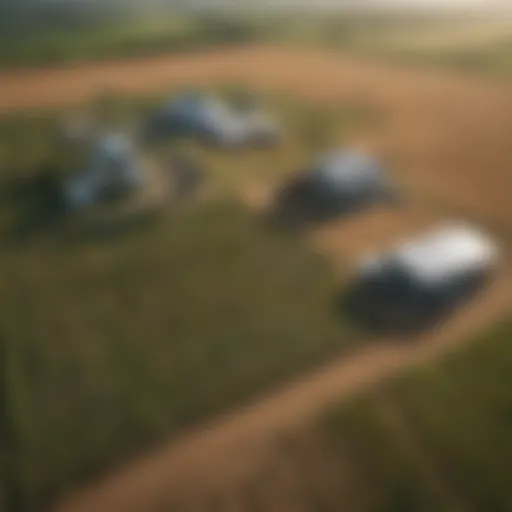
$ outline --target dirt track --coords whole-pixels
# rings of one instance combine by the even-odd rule
[[[344,245],[336,226],[318,234],[320,243],[350,259],[376,241],[380,244],[422,224],[438,203],[450,211],[467,213],[507,235],[511,232],[512,204],[509,199],[512,182],[512,143],[512,94],[508,89],[477,81],[469,82],[448,74],[399,69],[319,52],[260,47],[217,54],[151,59],[145,61],[98,65],[72,70],[24,72],[0,76],[0,110],[39,106],[65,105],[85,100],[105,88],[134,92],[162,90],[176,84],[245,81],[262,88],[288,90],[308,98],[329,101],[368,101],[387,112],[386,129],[368,135],[368,143],[394,158],[396,178],[407,187],[411,196],[420,197],[428,207],[413,205],[402,215],[377,213],[354,221],[344,231],[352,243]],[[383,343],[326,366],[262,400],[166,446],[84,492],[72,495],[57,508],[59,512],[123,512],[148,510],[156,495],[171,493],[185,484],[198,487],[228,481],[255,465],[269,437],[282,429],[293,428],[311,419],[333,401],[345,398],[391,376],[402,367],[432,358],[473,337],[474,331],[485,327],[510,310],[512,277],[504,277],[476,303],[471,312],[462,314],[442,330],[414,343]]]
[[[300,428],[313,419],[332,403],[338,403],[392,376],[404,368],[420,362],[425,362],[475,338],[478,330],[486,328],[509,311],[512,297],[512,277],[508,276],[498,282],[467,311],[462,312],[451,322],[435,333],[427,334],[419,339],[396,342],[383,341],[351,356],[336,360],[277,391],[272,395],[233,413],[206,427],[190,433],[179,441],[173,441],[141,460],[136,461],[125,469],[86,491],[73,495],[58,508],[56,512],[138,512],[150,510],[158,498],[178,494],[185,489],[193,489],[193,493],[201,494],[201,490],[225,486],[236,487],[236,481],[246,479],[266,454],[267,443],[275,435],[288,429]]]

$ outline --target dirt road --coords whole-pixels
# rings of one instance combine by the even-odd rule
[[[464,311],[437,332],[424,335],[420,339],[395,342],[383,340],[349,356],[335,361],[291,383],[269,396],[168,444],[87,490],[76,493],[60,504],[55,512],[135,512],[150,511],[157,497],[172,496],[186,488],[191,488],[200,493],[202,489],[226,485],[234,486],[237,479],[243,480],[258,463],[273,436],[288,429],[302,428],[332,403],[338,403],[377,384],[409,366],[432,359],[476,338],[478,330],[483,330],[508,312],[512,303],[512,276],[507,275],[487,291],[472,307],[470,311]]]
[[[437,202],[455,213],[466,213],[504,234],[512,233],[512,203],[509,198],[512,181],[512,143],[512,93],[506,87],[431,71],[401,69],[322,52],[266,47],[257,47],[215,53],[95,65],[70,70],[18,72],[0,75],[0,111],[40,106],[62,106],[86,100],[103,88],[130,92],[162,91],[176,85],[242,81],[263,89],[285,90],[312,99],[334,102],[353,101],[367,102],[386,112],[386,125],[366,136],[365,142],[393,158],[395,176],[409,191],[410,196],[431,200],[428,211],[413,204],[405,214],[379,214],[355,221],[343,232],[354,242],[338,248],[341,237],[331,229],[318,235],[329,250],[341,252],[351,258],[379,238],[379,245],[389,236],[398,236],[403,230],[414,229],[430,218],[430,206]],[[385,341],[323,367],[263,399],[165,446],[92,487],[71,495],[58,506],[57,512],[109,512],[150,511],[155,497],[185,486],[214,485],[233,480],[254,467],[270,437],[282,430],[291,429],[312,419],[332,402],[345,399],[393,375],[401,369],[437,356],[473,338],[477,330],[485,328],[511,309],[512,278],[506,273],[468,312],[464,312],[441,330],[415,342],[393,343]]]
[[[480,100],[489,95],[510,96],[505,85],[499,86],[474,80],[470,83],[468,77],[460,78],[447,72],[440,73],[429,70],[411,70],[370,62],[362,62],[358,59],[321,51],[268,46],[246,47],[205,53],[176,55],[123,61],[81,65],[75,68],[28,70],[0,72],[0,112],[14,109],[63,106],[78,103],[100,94],[103,90],[144,93],[167,90],[176,85],[207,83],[214,81],[245,80],[256,86],[292,89],[320,98],[341,99],[344,93],[352,92],[363,97],[376,94],[384,98],[394,98],[399,101],[416,102],[414,93],[422,91],[423,96],[430,90],[434,96],[440,87],[449,95],[462,93],[464,100],[477,95]],[[437,106],[441,109],[451,102],[448,96],[445,101]]]

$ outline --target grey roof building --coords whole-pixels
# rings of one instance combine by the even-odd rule
[[[336,198],[378,197],[388,189],[389,185],[386,171],[377,159],[363,152],[344,149],[338,149],[320,156],[317,161],[312,164],[311,175],[312,184],[316,186],[322,194]]]
[[[297,217],[303,220],[319,220],[328,219],[343,214],[349,214],[376,203],[394,201],[399,198],[397,191],[390,181],[386,169],[377,159],[363,152],[350,149],[337,149],[320,155],[306,170],[287,183],[279,193],[278,202],[278,208],[289,217]]]
[[[261,143],[269,143],[276,142],[280,135],[280,129],[276,121],[269,114],[257,109],[252,109],[245,111],[240,111],[233,108],[216,96],[197,92],[193,92],[172,99],[152,116],[147,127],[147,136],[150,140],[164,138],[170,136],[190,136],[225,147],[230,147]]]
[[[70,180],[65,184],[64,191],[66,202],[73,207],[83,207],[95,203],[109,195],[127,192],[143,185],[145,181],[145,176],[136,151],[127,137],[115,134],[101,135],[92,145],[88,163],[84,169],[72,176]]]

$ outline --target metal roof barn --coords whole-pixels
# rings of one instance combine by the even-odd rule
[[[325,186],[327,190],[335,192],[346,193],[354,193],[363,192],[369,190],[380,189],[383,185],[387,184],[383,167],[372,157],[364,153],[352,150],[336,150],[328,153],[320,157],[313,167],[313,178],[320,184]]]
[[[487,235],[464,223],[452,222],[439,227],[397,246],[393,250],[365,258],[359,266],[355,289],[356,305],[370,320],[375,321],[380,325],[419,327],[442,318],[456,307],[473,297],[483,286],[491,275],[501,257],[498,245]]]
[[[322,154],[304,170],[285,182],[276,195],[275,211],[279,219],[290,225],[305,225],[325,221],[346,215],[351,215],[375,204],[396,204],[400,198],[398,191],[389,181],[385,168],[375,158],[363,152],[352,149],[337,149]]]
[[[75,207],[86,206],[102,198],[105,193],[114,193],[128,190],[141,186],[145,181],[145,176],[139,163],[136,152],[128,138],[122,135],[110,134],[98,137],[92,147],[89,162],[85,169],[71,178],[65,187],[65,195],[68,203]]]
[[[305,179],[309,193],[312,210],[317,212],[348,213],[354,212],[363,207],[383,201],[394,201],[398,198],[397,191],[390,183],[384,167],[373,157],[363,152],[347,149],[339,149],[324,154],[312,165]]]
[[[404,274],[419,287],[433,288],[448,285],[452,282],[469,275],[482,272],[492,268],[498,262],[500,255],[499,247],[489,236],[467,224],[458,222],[452,222],[432,230],[404,243],[400,244],[393,250],[380,254],[368,256],[362,259],[359,265],[358,272],[361,277],[377,275],[388,272],[390,268],[397,270]]]
[[[224,124],[231,124],[234,120],[232,114],[225,104],[215,97],[204,95],[197,95],[189,95],[170,101],[164,110],[173,119],[180,121],[187,122],[194,126],[202,125],[207,126],[216,125],[217,123]]]
[[[497,263],[499,252],[497,246],[490,238],[477,230],[465,224],[450,224],[429,233],[413,241],[401,245],[394,254],[394,261],[416,281],[424,285],[434,286],[476,272],[483,271]]]
[[[212,95],[193,92],[171,100],[157,113],[149,128],[158,137],[169,135],[188,135],[197,136],[227,146],[232,146],[251,143],[261,140],[270,142],[278,138],[280,132],[276,122],[268,115],[258,109],[252,109],[246,112],[236,110],[218,98]]]

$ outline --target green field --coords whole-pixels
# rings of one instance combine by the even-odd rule
[[[14,423],[22,448],[18,459],[26,493],[34,498],[59,489],[155,440],[224,407],[342,347],[350,338],[340,325],[331,303],[337,283],[327,263],[299,244],[268,233],[260,222],[235,204],[214,203],[170,219],[162,219],[141,230],[102,242],[54,240],[7,251],[2,258],[2,331],[6,362],[8,413]]]
[[[509,466],[512,455],[512,444],[510,434],[512,427],[512,397],[510,379],[512,368],[512,326],[507,323],[496,328],[464,351],[409,372],[336,413],[328,422],[329,437],[338,439],[340,447],[345,447],[342,457],[346,457],[346,446],[350,447],[352,465],[361,489],[365,490],[350,510],[401,511],[417,512],[436,510],[450,512],[460,510],[504,512],[512,509],[511,487],[512,475]]]
[[[200,488],[173,495],[155,497],[154,512],[192,512],[198,510],[229,510],[234,503],[242,510],[258,512],[279,512],[283,510],[337,512],[341,510],[356,512],[505,512],[512,510],[510,461],[512,456],[511,430],[512,426],[512,398],[510,380],[512,368],[512,325],[506,320],[485,333],[472,337],[464,348],[422,366],[404,369],[401,373],[342,404],[334,405],[313,424],[280,433],[270,441],[264,454],[249,476],[240,478],[232,488]]]
[[[116,230],[99,232],[79,230],[74,220],[62,218],[49,191],[52,180],[70,171],[68,154],[57,143],[58,122],[63,114],[44,113],[3,118],[0,122],[0,233],[1,253],[0,308],[3,390],[0,415],[8,484],[11,492],[18,490],[29,508],[41,503],[186,426],[234,404],[354,342],[358,336],[344,324],[333,304],[341,282],[328,261],[308,248],[302,241],[273,231],[261,216],[244,208],[234,193],[244,180],[270,178],[289,172],[312,150],[369,122],[372,113],[351,108],[337,112],[278,97],[273,102],[293,128],[290,139],[281,150],[250,151],[230,155],[204,148],[199,152],[217,196],[180,209],[166,208],[153,217],[137,219]],[[115,124],[139,118],[156,100],[105,97],[90,108],[98,119]],[[324,134],[312,133],[307,127],[312,116],[326,123]],[[153,148],[165,154],[173,145]],[[236,86],[224,87],[233,93]]]
[[[260,40],[272,40],[277,31],[277,22],[268,22],[244,16],[229,16],[222,13],[206,16],[175,14],[157,18],[130,20],[122,17],[118,20],[67,28],[28,30],[0,37],[0,68],[7,68],[68,65],[93,60],[140,57],[194,50],[204,50],[212,46],[249,43]]]
[[[69,65],[87,61],[148,56],[162,54],[206,49],[214,47],[255,43],[274,43],[321,47],[346,51],[366,57],[412,65],[426,65],[473,73],[494,78],[507,79],[512,75],[511,47],[512,43],[512,28],[507,12],[502,17],[482,15],[479,19],[436,14],[428,16],[411,13],[357,12],[324,13],[320,10],[306,16],[298,12],[269,12],[265,14],[217,11],[202,14],[184,13],[165,13],[134,19],[125,16],[94,23],[87,22],[67,28],[20,30],[0,38],[0,68]]]

